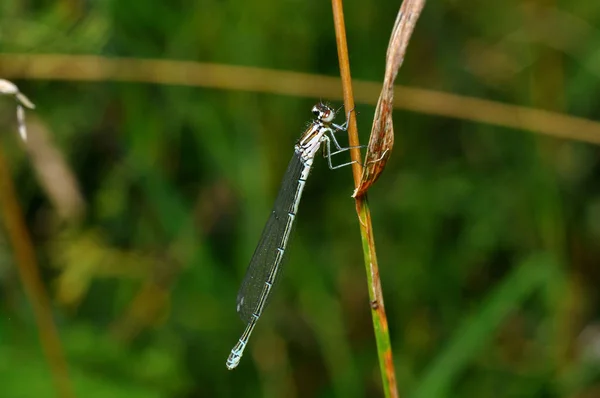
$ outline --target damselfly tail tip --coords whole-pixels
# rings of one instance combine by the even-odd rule
[[[238,353],[231,352],[231,353],[228,358],[226,364],[226,366],[228,370],[232,370],[237,367],[241,359],[241,355],[237,354]]]
[[[246,344],[241,338],[231,351],[226,363],[227,370],[231,370],[237,367],[241,359]]]

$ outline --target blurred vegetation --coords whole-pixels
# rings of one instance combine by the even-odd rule
[[[318,161],[305,192],[285,276],[255,332],[240,367],[231,373],[225,369],[226,356],[244,328],[235,311],[236,292],[268,214],[294,144],[318,98],[110,81],[98,82],[15,80],[38,108],[27,115],[34,148],[25,151],[16,131],[12,99],[0,99],[0,146],[10,168],[69,366],[69,376],[77,397],[204,397],[208,396],[337,397],[379,396],[381,391],[349,169],[334,172]],[[369,195],[401,396],[410,397],[600,397],[600,158],[597,146],[457,119],[399,111],[395,112],[396,147],[388,167]],[[304,1],[163,1],[3,0],[0,4],[0,52],[32,55],[54,53],[199,61],[338,76],[338,64],[329,3]],[[416,29],[397,83],[600,119],[599,61],[600,11],[595,0],[575,0],[571,2],[428,2]],[[56,397],[48,361],[42,352],[29,298],[24,294],[8,230],[0,226],[0,397]],[[345,14],[353,77],[381,82],[388,39],[400,2],[346,1]],[[366,143],[374,107],[359,104],[359,130]]]

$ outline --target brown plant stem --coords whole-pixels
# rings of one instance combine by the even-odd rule
[[[70,81],[118,81],[213,88],[229,90],[257,92],[311,98],[325,97],[334,100],[341,99],[339,91],[340,79],[336,77],[278,70],[229,65],[170,60],[123,58],[111,58],[96,56],[49,54],[0,54],[0,76],[23,79]],[[600,122],[566,114],[426,89],[396,85],[394,89],[394,109],[402,109],[430,115],[448,117],[478,123],[482,123],[600,145]],[[381,83],[368,81],[354,80],[355,98],[358,103],[376,105],[381,89]]]
[[[386,316],[375,247],[369,207],[366,195],[355,198],[356,210],[358,216],[364,257],[366,270],[370,304],[384,393],[385,397],[398,397],[397,386],[387,320]],[[332,0],[333,14],[344,100],[344,105],[347,112],[354,109],[354,104],[345,27],[342,4],[342,0]],[[358,148],[353,148],[350,153],[354,163],[352,168],[355,187],[359,185],[362,173],[361,156]],[[355,112],[351,112],[348,126],[349,142],[351,146],[359,146],[358,138]]]
[[[35,252],[22,215],[8,166],[0,149],[0,206],[7,233],[12,244],[19,274],[27,296],[32,306],[42,347],[50,368],[57,396],[63,398],[75,398],[74,392],[68,374],[66,360],[62,350],[57,328],[53,320],[50,302],[41,279],[37,266]]]

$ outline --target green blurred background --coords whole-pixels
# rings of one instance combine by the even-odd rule
[[[114,81],[110,76],[94,82],[16,78],[6,75],[0,61],[0,78],[11,78],[38,107],[28,114],[32,150],[25,150],[16,133],[13,99],[0,99],[0,145],[14,181],[68,363],[70,381],[77,397],[348,397],[381,396],[381,387],[349,168],[332,171],[318,158],[304,195],[284,277],[256,329],[240,366],[230,373],[224,362],[244,327],[235,310],[237,290],[271,206],[295,142],[310,117],[310,107],[320,99],[238,90]],[[395,112],[396,146],[386,170],[369,195],[400,394],[405,397],[600,397],[600,158],[594,145],[461,119],[399,110]],[[164,0],[128,1],[102,0],[3,0],[0,4],[0,50],[5,60],[11,55],[70,54],[194,61],[339,76],[330,2],[258,0],[247,2]],[[428,2],[418,24],[396,83],[600,119],[600,6],[596,0],[508,2]],[[40,339],[30,299],[24,292],[9,232],[0,225],[0,398],[58,397]],[[401,2],[348,0],[344,6],[353,78],[376,82],[382,81],[388,38]],[[374,107],[358,103],[360,140],[367,143]],[[340,91],[321,93],[324,99],[339,98]],[[77,72],[64,66],[62,76]]]

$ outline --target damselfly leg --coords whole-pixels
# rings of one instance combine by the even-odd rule
[[[339,144],[337,141],[335,137],[335,133],[339,131],[347,131],[349,121],[351,113],[355,110],[353,109],[347,113],[346,121],[341,125],[338,125],[334,123],[331,123],[331,137],[336,148],[340,151],[344,150],[343,149]]]
[[[338,125],[334,123],[330,124],[337,130],[340,131],[345,131],[347,130],[350,117],[351,113],[355,110],[354,108],[347,112],[346,116],[346,120],[342,125]]]
[[[377,159],[369,161],[368,164],[375,163],[379,162],[380,161],[385,157],[389,150],[390,149],[386,149],[381,156]]]
[[[358,162],[356,160],[338,165],[334,166],[332,165],[331,156],[356,148],[364,148],[364,145],[356,146],[352,146],[344,148],[341,148],[335,152],[331,152],[331,140],[327,135],[323,135],[322,140],[325,144],[323,147],[323,157],[327,159],[329,168],[332,170],[336,169],[353,164]],[[332,136],[333,138],[333,133]]]

